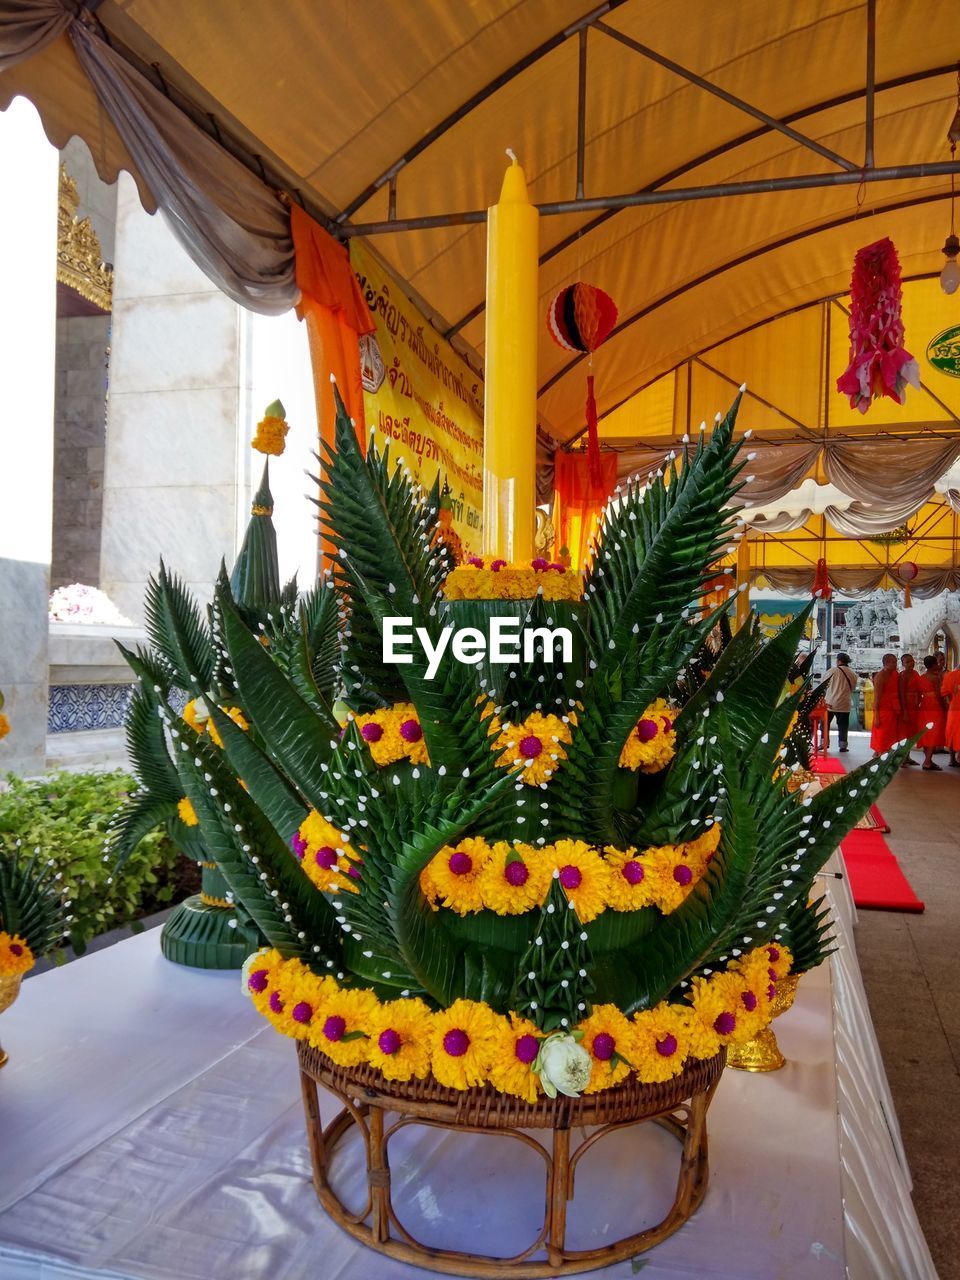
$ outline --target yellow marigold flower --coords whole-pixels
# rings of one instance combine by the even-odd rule
[[[729,971],[737,973],[742,977],[747,988],[756,995],[760,1010],[764,1015],[764,1020],[769,1020],[770,1006],[774,998],[778,973],[767,957],[767,948],[760,946],[732,961],[728,967]]]
[[[671,1007],[684,1024],[689,1041],[689,1056],[704,1060],[714,1057],[720,1048],[719,1037],[712,1027],[707,1026],[694,1008],[687,1005],[675,1005]]]
[[[35,958],[31,949],[24,938],[17,934],[10,934],[4,931],[0,931],[0,976],[18,976],[27,972],[35,965]]]
[[[560,840],[546,853],[551,859],[561,885],[569,901],[573,902],[580,923],[588,923],[603,911],[609,900],[611,877],[610,870],[597,851],[582,841]]]
[[[664,699],[658,699],[647,707],[631,733],[621,753],[619,764],[623,768],[651,773],[660,771],[671,761],[676,753],[676,733],[672,726],[679,709],[670,706]]]
[[[590,1080],[584,1092],[589,1093],[597,1092],[617,1084],[627,1076],[633,1064],[629,1057],[631,1042],[631,1027],[627,1019],[614,1004],[595,1005],[589,1018],[580,1023],[579,1029],[583,1034],[582,1044],[592,1058],[592,1068]]]
[[[736,973],[724,972],[715,974],[708,979],[697,977],[693,979],[690,999],[696,1012],[704,1027],[713,1032],[721,1044],[727,1044],[743,1038],[750,1038],[754,1033],[755,1020],[745,1008],[741,998],[745,988],[741,977]],[[745,1027],[749,1029],[744,1036]]]
[[[432,1071],[435,1079],[442,1085],[461,1090],[486,1083],[497,1050],[498,1034],[504,1019],[485,1005],[460,998],[446,1009],[434,1015],[430,1035]]]
[[[245,732],[249,730],[249,725],[239,707],[221,708],[221,710],[240,728]],[[223,744],[222,738],[216,727],[212,718],[206,720],[206,731],[216,746],[222,748]]]
[[[277,999],[270,1000],[278,990],[281,973],[286,963],[278,951],[271,948],[264,948],[247,958],[243,967],[241,976],[244,990],[259,1012],[274,1021],[283,1011],[277,1006]]]
[[[648,874],[648,868],[633,847],[622,851],[608,845],[604,850],[605,860],[609,875],[606,891],[608,905],[614,910],[624,912],[639,910],[652,904],[657,900],[659,886],[655,877]]]
[[[198,818],[192,803],[187,797],[183,797],[178,801],[177,808],[178,815],[181,821],[188,827],[193,827],[198,825]]]
[[[383,767],[407,758],[413,765],[427,765],[429,760],[421,726],[415,705],[406,702],[355,717],[362,737],[367,743],[375,763]]]
[[[466,838],[454,846],[444,846],[423,870],[420,879],[421,890],[431,904],[439,903],[460,915],[480,910],[483,905],[479,878],[491,854],[490,848],[482,838]]]
[[[208,718],[208,713],[202,699],[189,699],[184,708],[182,718],[196,733],[203,733]]]
[[[530,1103],[535,1103],[542,1092],[538,1077],[533,1072],[532,1068],[540,1047],[542,1034],[533,1022],[511,1013],[508,1019],[501,1020],[496,1033],[496,1046],[489,1076],[490,1083],[498,1091],[516,1096]]]
[[[421,999],[407,998],[384,1003],[374,1010],[369,1022],[368,1062],[388,1079],[404,1081],[414,1078],[425,1079],[430,1073],[430,1030],[433,1013]]]
[[[685,842],[683,846],[683,861],[693,870],[695,881],[702,876],[713,857],[719,844],[721,835],[721,828],[719,823],[715,822],[706,831],[694,840]]]
[[[313,1018],[320,1008],[327,992],[337,990],[334,980],[316,975],[298,960],[275,959],[278,953],[269,953],[262,960],[254,963],[248,976],[248,986],[260,966],[267,971],[267,984],[263,991],[254,995],[254,1003],[279,1032],[297,1039],[307,1039]]]
[[[7,716],[0,711],[0,739],[2,739],[8,735],[10,731],[10,724]]]
[[[283,418],[272,415],[267,415],[258,422],[255,435],[251,443],[254,449],[266,455],[279,456],[284,452],[286,436],[290,426]]]
[[[631,1038],[627,1055],[633,1064],[639,1079],[646,1083],[665,1081],[680,1073],[692,1047],[687,1011],[663,1002],[654,1008],[635,1014],[631,1023]]]
[[[310,1021],[309,1043],[339,1065],[347,1067],[367,1061],[369,1050],[369,1039],[372,1021],[378,1006],[377,998],[371,990],[338,989],[325,991],[319,1010],[314,1012]]]
[[[359,878],[359,869],[355,864],[362,862],[362,858],[350,845],[345,834],[317,812],[312,810],[304,820],[291,842],[294,853],[300,860],[305,874],[321,891],[334,893],[343,890],[359,892],[356,882]]]
[[[770,966],[776,974],[778,979],[784,977],[790,972],[793,965],[793,956],[789,949],[778,942],[774,942],[756,950],[764,953]]]
[[[534,712],[518,725],[506,724],[495,741],[493,750],[501,752],[496,762],[498,766],[518,771],[522,782],[537,786],[549,779],[556,770],[559,761],[567,757],[563,746],[573,741],[568,717],[561,717]]]
[[[528,845],[517,844],[511,847],[507,842],[497,842],[480,872],[479,889],[482,905],[500,915],[520,914],[543,904],[548,892],[553,868],[551,860],[542,852]]]
[[[651,881],[656,905],[666,914],[677,909],[693,889],[702,872],[691,867],[686,860],[683,846],[666,845],[645,850],[641,857]]]

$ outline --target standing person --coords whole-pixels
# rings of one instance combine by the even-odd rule
[[[960,768],[960,666],[944,674],[941,684],[941,695],[948,702],[945,726],[945,741],[950,754],[950,766]]]
[[[900,738],[900,696],[896,654],[886,652],[882,659],[882,669],[873,675],[874,695],[873,724],[870,743],[872,751],[879,753],[890,749]]]
[[[839,752],[848,752],[848,736],[852,694],[858,683],[858,677],[850,666],[850,656],[844,652],[839,652],[836,657],[836,665],[826,673],[826,702],[828,710],[828,739],[830,722],[835,719],[837,724]]]
[[[943,694],[942,685],[947,669],[947,660],[945,651],[938,651],[933,655],[936,659],[936,675],[939,683],[938,690],[941,696],[941,705],[946,716],[947,704]],[[934,749],[934,754],[946,753],[947,749],[945,737],[946,733],[946,723],[944,719],[941,735]]]
[[[932,761],[932,757],[938,743],[943,737],[945,717],[940,689],[940,677],[936,655],[926,655],[923,660],[925,670],[923,675],[919,677],[922,691],[918,720],[920,726],[926,726],[926,730],[917,745],[924,750],[925,759],[922,767],[926,771],[940,771],[941,767]]]
[[[899,676],[900,716],[900,738],[907,739],[914,736],[920,727],[918,717],[922,695],[921,678],[917,671],[914,656],[908,653],[901,656],[902,669]],[[915,766],[917,762],[908,753],[901,767]]]

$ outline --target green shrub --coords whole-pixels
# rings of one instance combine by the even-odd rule
[[[62,874],[66,897],[72,901],[69,941],[78,954],[94,936],[137,919],[183,897],[190,887],[183,868],[193,869],[163,832],[155,832],[145,838],[135,853],[116,875],[111,863],[104,860],[104,839],[107,822],[124,795],[136,785],[135,780],[121,771],[106,773],[55,773],[39,779],[26,780],[7,774],[8,790],[0,792],[0,846],[10,848],[20,839],[27,850],[39,847],[43,856],[52,859]]]

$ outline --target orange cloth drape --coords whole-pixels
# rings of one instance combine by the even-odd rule
[[[302,294],[297,313],[306,322],[314,382],[319,432],[324,442],[333,443],[335,410],[331,374],[356,425],[361,447],[365,446],[363,395],[360,370],[359,337],[374,331],[375,327],[350,264],[347,250],[296,205],[291,206],[291,229],[296,255],[296,280]]]
[[[595,531],[600,511],[612,492],[616,481],[617,455],[611,452],[602,454],[600,460],[601,484],[591,482],[587,453],[566,453],[559,450],[554,454],[555,474],[555,507],[554,520],[557,531],[556,555],[564,546],[569,550],[571,567],[579,572],[588,553],[591,538]]]

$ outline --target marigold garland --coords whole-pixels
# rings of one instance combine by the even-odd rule
[[[582,594],[581,576],[559,563],[551,563],[543,559],[536,559],[529,564],[510,564],[502,560],[493,559],[486,561],[478,557],[472,557],[467,563],[456,568],[447,576],[442,588],[447,600],[528,600],[540,593],[546,601],[580,601]]]
[[[242,985],[257,1009],[281,1033],[308,1042],[339,1065],[370,1064],[391,1080],[425,1079],[431,1074],[439,1083],[460,1090],[488,1083],[498,1090],[534,1103],[543,1091],[532,1069],[543,1034],[532,1023],[514,1013],[500,1015],[481,1002],[460,999],[442,1011],[432,1012],[423,1000],[413,997],[381,1002],[371,990],[341,987],[333,978],[317,975],[298,959],[283,959],[277,951],[265,949],[248,958],[243,970]],[[722,1045],[750,1039],[771,1019],[770,999],[753,999],[758,976],[765,977],[774,963],[781,977],[788,973],[793,959],[786,947],[760,947],[734,960],[725,971],[694,979],[688,1002],[679,1005],[665,1001],[628,1019],[613,1005],[598,1005],[575,1029],[594,1064],[587,1092],[598,1092],[620,1083],[632,1072],[642,1084],[667,1080],[680,1072],[687,1060],[712,1058]],[[0,972],[4,936],[0,933]]]
[[[0,930],[0,976],[10,977],[22,975],[32,969],[35,963],[34,954],[24,938],[17,934],[13,934]]]
[[[703,835],[688,843],[641,850],[618,850],[608,845],[602,853],[582,841],[563,840],[536,848],[528,844],[500,841],[491,846],[481,838],[468,837],[454,846],[444,846],[420,874],[420,889],[434,910],[443,907],[462,915],[489,909],[500,915],[517,915],[540,908],[546,900],[552,876],[557,876],[568,899],[574,903],[580,922],[587,923],[607,909],[628,912],[653,905],[666,914],[676,909],[696,886],[710,862],[720,840],[720,824],[714,823]]]
[[[676,755],[676,733],[673,727],[678,711],[662,698],[656,700],[646,708],[630,735],[622,750],[619,762],[620,766],[627,769],[649,773],[660,772]]]
[[[307,876],[317,888],[332,893],[344,891],[359,892],[355,882],[359,877],[362,858],[351,846],[345,834],[319,813],[311,810],[291,840],[291,847]]]

